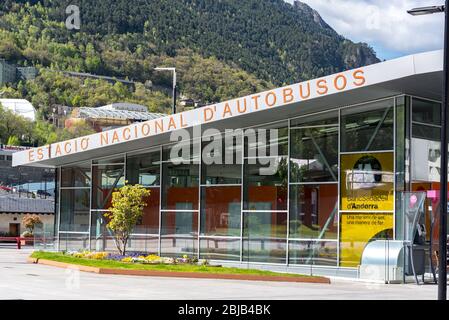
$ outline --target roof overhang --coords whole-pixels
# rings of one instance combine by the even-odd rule
[[[201,130],[212,128],[220,130],[242,128],[336,108],[365,102],[402,94],[417,96],[441,101],[442,83],[443,54],[441,50],[408,56],[315,79],[215,104],[192,110],[115,129],[16,153],[13,156],[13,166],[23,165],[34,166],[59,166],[151,147],[170,142],[171,134],[181,129],[190,129],[201,126]]]

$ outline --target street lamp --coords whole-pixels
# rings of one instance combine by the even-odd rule
[[[445,11],[445,6],[427,6],[429,7],[424,7],[416,8],[406,11],[410,14],[414,16],[425,15],[436,13],[440,13]]]
[[[442,95],[441,122],[441,164],[440,187],[440,205],[439,244],[439,260],[438,283],[438,300],[447,300],[447,216],[448,194],[448,137],[447,128],[449,120],[448,115],[448,100],[449,70],[448,66],[449,58],[449,0],[446,0],[444,6],[435,6],[415,8],[406,12],[414,16],[431,14],[445,12],[444,47],[443,87]]]
[[[173,114],[176,114],[176,96],[177,92],[176,79],[176,68],[158,67],[157,67],[153,70],[160,71],[169,71],[173,72]]]

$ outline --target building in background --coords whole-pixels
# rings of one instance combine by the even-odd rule
[[[183,96],[182,95],[179,104],[182,108],[182,111],[186,111],[191,110],[195,108],[198,108],[203,106],[202,102],[199,100],[194,100],[194,99]]]
[[[28,101],[24,99],[0,99],[0,104],[5,108],[9,110],[18,115],[22,116],[27,119],[31,121],[35,121],[36,119],[36,110],[32,104]]]
[[[67,119],[65,123],[65,127],[69,127],[81,118],[88,122],[95,131],[99,132],[119,127],[128,125],[135,122],[142,122],[162,117],[166,114],[154,113],[148,112],[147,106],[129,103],[114,103],[112,104],[96,108],[88,107],[75,108],[72,112],[71,118]]]
[[[38,73],[37,68],[33,67],[19,67],[14,64],[12,64],[3,59],[0,59],[0,86],[9,83],[15,83],[21,80],[30,80],[35,79]]]
[[[8,63],[3,59],[0,59],[0,86],[1,86],[7,83],[14,83],[16,80],[17,76],[16,72],[16,68],[15,66]]]
[[[55,202],[55,170],[50,168],[12,167],[12,157],[13,153],[29,149],[24,147],[0,145],[0,236],[17,236],[21,234],[26,230],[22,223],[23,217],[27,214],[36,214],[40,216],[44,228],[48,229],[52,229],[54,224]]]

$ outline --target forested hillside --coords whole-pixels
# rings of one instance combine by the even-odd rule
[[[0,57],[18,64],[39,66],[40,72],[37,79],[8,86],[0,89],[4,97],[21,97],[29,99],[39,110],[43,120],[48,118],[52,105],[61,104],[75,107],[86,106],[99,106],[106,103],[121,101],[129,101],[147,105],[151,111],[166,112],[170,110],[170,99],[169,94],[142,84],[149,80],[158,87],[170,85],[170,74],[153,71],[156,66],[174,66],[178,69],[180,91],[185,96],[200,100],[204,103],[223,100],[263,90],[272,87],[316,77],[363,65],[374,63],[378,61],[372,49],[365,44],[355,44],[339,35],[326,24],[314,10],[300,2],[296,7],[280,0],[54,0],[3,0],[0,4]],[[84,80],[61,75],[57,70],[85,72],[130,79],[142,83],[131,92],[118,83],[114,85],[100,80]],[[79,31],[66,29],[65,22],[67,16],[65,8],[69,5],[79,5],[81,14],[81,27]]]

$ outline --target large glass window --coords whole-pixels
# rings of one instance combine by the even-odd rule
[[[159,245],[158,227],[154,226],[153,220],[146,222],[147,216],[148,215],[144,214],[143,220],[144,226],[141,221],[135,226],[131,235],[127,243],[127,252],[141,252],[157,254]],[[91,250],[102,251],[117,251],[117,250],[113,234],[107,227],[108,220],[105,216],[106,211],[98,211],[92,210],[91,213]],[[158,217],[154,218],[158,221]]]
[[[243,242],[243,260],[251,262],[281,263],[285,263],[286,259],[286,247],[287,225],[287,212],[245,212],[243,218],[244,223]]]
[[[245,159],[244,172],[244,209],[253,211],[268,210],[287,210],[287,198],[288,170],[287,157],[268,157],[270,158],[258,159],[256,163],[251,163],[253,159]],[[267,161],[268,164],[259,164],[260,160]]]
[[[411,133],[412,134],[410,151],[411,157],[411,178],[410,191],[426,192],[432,190],[440,190],[441,150],[441,104],[421,99],[411,98],[411,104],[412,122]],[[423,221],[427,230],[431,230],[431,220],[432,212],[438,212],[439,208],[439,199],[426,198],[424,206],[425,210]],[[428,242],[433,237],[435,246],[432,250],[437,252],[438,236],[438,230],[434,229],[433,233],[427,231],[426,238]],[[437,214],[435,225],[438,225],[439,218]],[[403,235],[404,231],[399,229],[399,235]],[[401,217],[401,225],[405,217]]]
[[[291,177],[290,182],[313,182],[334,181],[338,181],[338,114],[332,113],[292,120],[291,125],[291,138],[290,142],[291,146],[290,166]]]
[[[292,185],[290,188],[290,226],[289,237],[301,239],[337,239],[338,227],[338,184],[322,184],[320,185]]]
[[[90,172],[91,172],[90,164],[88,163],[81,166],[71,167],[61,167],[61,187],[90,187],[91,183],[91,176]]]
[[[159,234],[159,211],[160,189],[157,187],[154,188],[148,188],[150,195],[144,199],[146,205],[143,210],[144,213],[141,219],[139,219],[134,229],[133,233],[138,234]]]
[[[119,188],[124,185],[125,181],[124,172],[124,164],[104,164],[100,165],[93,165],[92,168],[93,183],[92,190],[93,197],[92,202],[92,209],[107,209],[111,206],[112,194],[115,188]]]
[[[378,150],[394,150],[394,134],[393,130],[394,126],[394,98],[382,101],[371,103],[358,107],[343,109],[341,112],[341,152],[371,151]]]
[[[285,123],[269,125],[261,127],[246,129],[244,136],[244,157],[249,158],[271,156],[288,155],[288,125]]]
[[[144,247],[148,244],[143,240],[148,240],[142,235],[155,234],[159,234],[159,228],[160,194],[160,167],[161,161],[160,156],[160,151],[156,150],[127,156],[126,167],[126,179],[128,184],[139,184],[145,187],[150,191],[150,195],[144,199],[146,203],[143,216],[137,223],[133,232],[136,236],[133,242],[135,247]]]
[[[200,239],[200,258],[203,259],[226,260],[240,260],[240,237],[236,238],[205,237]]]
[[[242,135],[237,134],[230,136],[218,135],[207,138],[209,140],[202,143],[202,159],[203,163],[202,168],[202,185],[233,184],[241,184],[242,150]]]
[[[163,176],[162,209],[167,210],[198,210],[199,194],[199,153],[196,149],[193,144],[176,153],[173,149],[173,145],[164,149],[163,154]]]
[[[435,103],[413,98],[412,101],[412,132],[411,155],[412,160],[411,173],[412,181],[417,182],[440,182],[440,167],[441,151],[440,134],[441,130],[440,125],[440,104]]]
[[[177,257],[185,255],[193,256],[197,253],[198,233],[198,212],[181,212],[177,211],[175,212],[162,212],[161,248],[161,254],[165,256],[177,256]]]
[[[291,120],[290,150],[291,154],[290,163],[289,224],[289,264],[337,265],[337,241],[327,239],[338,239],[338,167],[339,145],[339,125],[338,112],[331,112]]]
[[[90,224],[89,218],[90,210],[90,190],[91,180],[90,163],[80,163],[78,166],[62,167],[60,173],[60,196],[58,200],[59,214],[59,231],[61,232],[84,233],[88,233]],[[74,245],[75,240],[68,237],[66,237],[66,246]]]
[[[203,140],[202,151],[202,169],[200,241],[200,257],[207,259],[230,260],[240,260],[241,210],[242,154],[242,131],[229,135],[217,135]]]
[[[155,151],[136,155],[128,155],[126,163],[126,179],[129,184],[139,184],[145,187],[159,186],[160,182],[160,151]]]
[[[437,125],[441,125],[441,104],[431,101],[413,98],[412,107],[413,108],[412,119],[415,122],[430,124]]]
[[[293,264],[316,265],[320,265],[337,266],[337,261],[338,241],[289,241],[289,263]]]
[[[85,188],[86,189],[61,189],[60,204],[60,231],[89,232],[89,216],[90,194],[90,190]]]
[[[202,187],[201,235],[212,236],[235,236],[240,237],[241,229],[241,186],[232,186],[220,187]]]
[[[89,246],[89,234],[75,233],[60,233],[59,236],[59,250],[62,251],[73,251],[84,250],[88,248]]]
[[[105,211],[101,210],[102,211],[91,210],[91,230],[90,234],[91,238],[91,250],[102,251],[117,251],[114,238],[112,231],[107,228],[108,218],[105,217]]]

